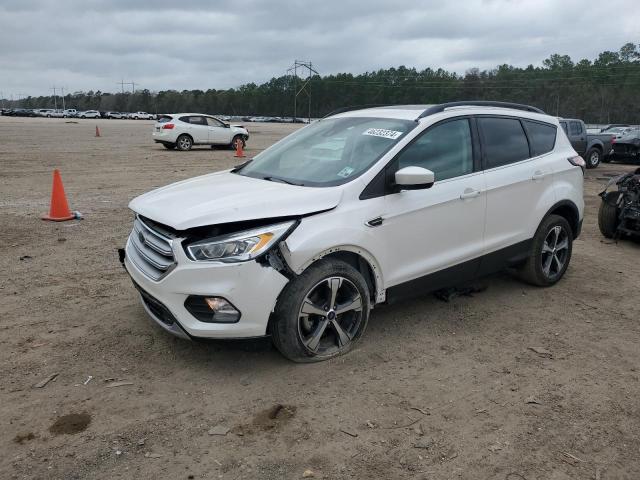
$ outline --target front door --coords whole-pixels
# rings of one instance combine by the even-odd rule
[[[194,143],[199,144],[204,144],[208,143],[208,124],[205,116],[189,116],[189,122],[190,126],[189,129],[189,133],[193,136]]]
[[[224,124],[218,120],[212,117],[205,117],[207,121],[208,127],[208,142],[212,144],[225,145],[230,144],[232,139],[230,135],[231,129],[224,126]]]
[[[471,123],[468,118],[454,118],[431,126],[398,155],[389,167],[391,175],[399,169],[408,166],[418,166],[434,171],[436,181],[430,189],[402,191],[385,196],[385,212],[382,216],[381,234],[388,244],[383,267],[386,286],[393,286],[416,280],[416,287],[425,290],[458,284],[475,274],[482,253],[486,203],[483,173],[474,168],[474,153]]]

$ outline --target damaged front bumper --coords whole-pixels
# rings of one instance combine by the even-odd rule
[[[263,336],[267,333],[267,325],[280,293],[289,280],[267,263],[252,261],[234,263],[196,262],[189,259],[180,245],[176,243],[173,249],[177,264],[170,272],[158,280],[151,279],[132,261],[131,256],[133,247],[130,238],[125,249],[120,251],[121,261],[139,291],[144,308],[152,319],[162,328],[172,334],[184,338],[243,338]],[[221,297],[229,301],[240,313],[240,319],[234,323],[216,323],[199,321],[187,308],[187,299],[195,297]]]

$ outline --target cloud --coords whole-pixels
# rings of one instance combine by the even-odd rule
[[[149,90],[227,88],[250,82],[259,83],[283,74],[294,59],[311,60],[321,73],[360,72],[401,65],[418,68],[439,67],[461,73],[472,67],[489,68],[505,63],[522,66],[540,63],[552,53],[568,54],[575,60],[594,57],[603,50],[616,50],[627,41],[636,41],[640,16],[635,0],[610,0],[606,5],[599,1],[514,0],[416,1],[403,4],[386,1],[325,0],[320,2],[269,0],[189,0],[113,0],[108,2],[95,0],[4,0],[0,6],[0,89],[6,98],[11,94],[46,95],[52,85],[65,86],[67,91],[84,90],[116,91],[121,78]]]

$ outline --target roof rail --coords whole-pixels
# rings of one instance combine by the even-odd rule
[[[538,108],[532,106],[508,102],[490,101],[459,101],[455,102],[450,102],[432,106],[426,109],[418,118],[423,118],[438,113],[442,112],[447,108],[463,106],[475,106],[494,107],[514,109],[537,113],[545,114],[545,112]]]
[[[391,106],[390,104],[366,104],[362,105],[342,107],[330,112],[321,118],[326,118],[337,114],[355,110],[363,109],[368,108],[373,108]]]

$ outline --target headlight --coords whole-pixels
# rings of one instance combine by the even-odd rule
[[[187,246],[187,253],[192,260],[203,261],[238,262],[253,259],[266,251],[277,242],[291,229],[295,222],[291,221],[283,223],[258,228],[195,242]]]

